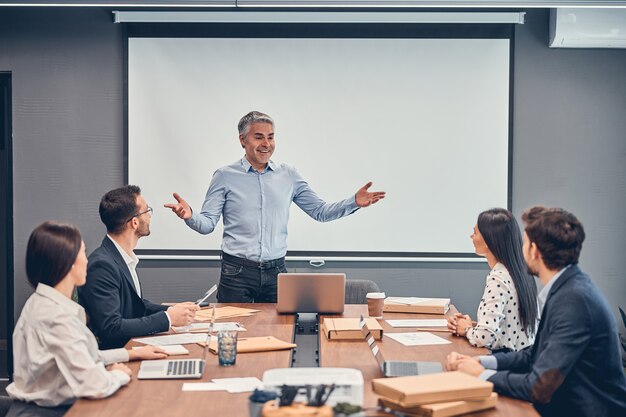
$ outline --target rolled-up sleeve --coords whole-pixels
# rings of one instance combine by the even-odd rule
[[[75,397],[102,398],[110,396],[122,386],[130,382],[130,377],[122,371],[108,371],[103,362],[96,362],[89,352],[89,343],[87,334],[75,331],[76,329],[64,322],[60,322],[53,325],[49,333],[45,334],[46,344],[56,359],[57,366],[73,393]],[[113,354],[121,356],[121,351]]]

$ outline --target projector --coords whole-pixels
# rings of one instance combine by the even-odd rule
[[[263,375],[263,383],[266,390],[273,390],[278,392],[281,385],[298,386],[304,386],[308,385],[314,387],[323,384],[329,386],[335,383],[335,387],[326,404],[330,406],[334,406],[338,403],[346,402],[355,405],[363,406],[363,378],[362,373],[358,370],[350,368],[331,368],[278,368],[265,371]],[[299,393],[295,400],[297,402],[305,402],[308,400],[303,393]]]

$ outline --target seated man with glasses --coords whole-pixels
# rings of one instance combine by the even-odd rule
[[[100,349],[122,348],[131,338],[166,331],[172,326],[186,326],[194,317],[198,306],[190,302],[177,304],[169,307],[153,303],[143,298],[141,286],[136,271],[138,259],[133,252],[139,239],[150,234],[150,223],[153,211],[142,196],[140,188],[130,185],[110,191],[103,196],[99,208],[100,217],[107,229],[107,234],[100,245],[88,258],[87,284],[78,289],[79,302],[85,309],[89,318],[88,324],[98,340]]]

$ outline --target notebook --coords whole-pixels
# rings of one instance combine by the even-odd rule
[[[342,273],[278,273],[277,292],[277,312],[282,313],[343,313],[344,309],[345,287],[346,276]]]
[[[407,361],[386,361],[367,325],[365,319],[361,316],[359,324],[363,335],[380,367],[382,372],[385,377],[390,377],[407,376],[428,374],[442,372],[443,368],[439,362]]]

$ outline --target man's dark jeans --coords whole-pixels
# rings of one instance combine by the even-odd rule
[[[217,298],[219,303],[277,303],[277,274],[287,272],[284,257],[270,261],[259,263],[236,257],[224,253],[222,257],[220,282],[218,287]]]

